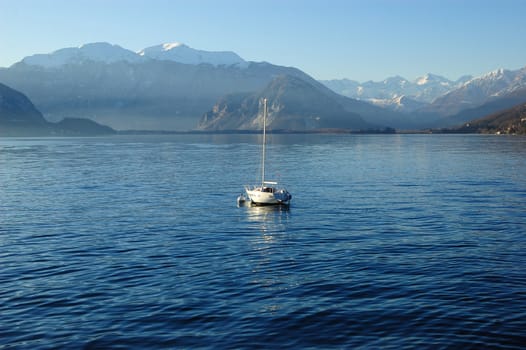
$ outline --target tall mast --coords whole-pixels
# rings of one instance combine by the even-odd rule
[[[264,187],[265,171],[265,157],[266,137],[266,127],[267,107],[267,100],[265,97],[263,100],[264,107],[263,112],[263,135],[262,156],[262,187]]]

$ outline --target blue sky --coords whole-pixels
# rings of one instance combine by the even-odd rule
[[[397,75],[412,79],[430,72],[455,80],[464,74],[479,75],[498,68],[517,69],[526,66],[526,0],[265,0],[0,0],[0,67],[7,67],[26,56],[36,53],[48,53],[64,47],[75,47],[86,43],[105,41],[136,51],[152,45],[168,42],[182,42],[196,49],[234,51],[246,60],[263,61],[299,68],[317,79],[347,78],[361,81],[378,80]]]

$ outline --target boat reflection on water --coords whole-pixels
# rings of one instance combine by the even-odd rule
[[[275,206],[260,206],[252,204],[249,201],[244,203],[238,204],[238,207],[245,210],[249,222],[258,224],[257,226],[262,233],[267,234],[282,234],[286,232],[287,228],[287,224],[290,217],[290,206],[285,206],[281,205]]]
[[[238,206],[249,234],[246,251],[250,272],[247,276],[253,289],[265,293],[271,297],[259,298],[255,305],[259,314],[269,317],[274,317],[287,309],[287,299],[278,297],[283,294],[288,294],[290,290],[297,288],[298,282],[289,272],[297,268],[297,262],[289,254],[283,253],[292,247],[294,239],[291,235],[291,206],[259,206],[247,201]]]
[[[270,220],[274,217],[280,217],[284,214],[288,214],[290,211],[290,207],[285,205],[269,206],[265,206],[255,205],[247,201],[243,203],[238,203],[238,208],[245,208],[247,214],[250,221],[265,221]]]

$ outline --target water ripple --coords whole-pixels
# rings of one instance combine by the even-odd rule
[[[247,348],[462,348],[523,349],[526,339],[525,221],[526,167],[523,158],[526,142],[523,138],[410,135],[359,136],[339,135],[273,135],[269,151],[294,197],[292,208],[235,207],[235,199],[242,185],[256,179],[259,149],[257,136],[180,135],[161,137],[124,137],[73,139],[0,139],[0,349],[70,348],[74,349]]]

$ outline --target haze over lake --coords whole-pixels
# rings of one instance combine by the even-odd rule
[[[526,137],[453,135],[269,135],[267,174],[287,186],[293,196],[290,209],[236,207],[236,196],[259,176],[260,135],[216,135],[116,136],[85,138],[0,138],[0,349],[77,348],[466,348],[521,349],[526,342],[526,259],[526,177]]]

